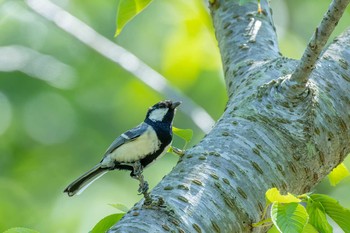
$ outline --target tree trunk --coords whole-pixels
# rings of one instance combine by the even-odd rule
[[[234,0],[215,0],[210,7],[222,58],[229,99],[224,113],[213,129],[200,143],[188,150],[171,172],[152,190],[151,194],[155,201],[159,198],[165,202],[151,207],[142,206],[143,200],[137,204],[108,232],[266,232],[267,228],[252,228],[251,224],[260,220],[265,203],[265,191],[273,187],[296,194],[301,194],[309,191],[337,165],[342,162],[350,150],[349,140],[350,136],[350,30],[348,30],[323,51],[316,64],[308,66],[311,72],[297,74],[301,79],[293,79],[294,72],[305,63],[283,57],[279,52],[275,29],[272,21],[271,12],[266,1],[262,1],[263,13],[258,13],[256,3],[248,3],[241,6]],[[320,32],[316,29],[315,39]],[[311,41],[308,48],[313,49]]]

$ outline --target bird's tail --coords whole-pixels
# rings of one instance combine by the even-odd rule
[[[78,195],[82,192],[92,183],[106,173],[109,169],[107,168],[101,168],[100,164],[98,164],[87,172],[74,181],[69,185],[67,187],[64,191],[65,192],[70,196],[72,196],[76,194]]]

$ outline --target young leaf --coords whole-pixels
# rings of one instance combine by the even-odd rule
[[[116,223],[123,217],[125,213],[117,213],[119,214],[114,214],[107,216],[99,221],[94,227],[91,231],[90,233],[96,233],[107,232],[109,228],[113,226]]]
[[[39,233],[38,231],[27,228],[20,227],[17,227],[9,229],[2,233]]]
[[[322,205],[327,215],[333,219],[345,233],[350,233],[350,210],[345,208],[340,205],[338,201],[326,195],[318,194],[312,194],[310,196],[313,201],[318,202]]]
[[[302,232],[303,233],[318,233],[320,232],[316,230],[312,225],[308,223],[308,225],[307,223]]]
[[[279,231],[285,233],[299,233],[303,232],[303,230],[308,221],[308,215],[304,207],[303,206],[299,204],[294,202],[281,204],[281,203],[274,202],[271,207],[271,215],[272,221]]]
[[[114,204],[108,204],[115,208],[119,210],[124,213],[128,212],[129,210],[130,209],[126,206],[122,204],[118,203]]]
[[[191,141],[193,134],[193,130],[189,129],[180,129],[173,126],[172,129],[173,133],[178,136],[185,140],[186,142],[186,144]]]
[[[267,232],[268,233],[280,233],[280,232],[274,224]]]
[[[349,176],[349,172],[344,163],[342,163],[332,170],[332,171],[328,176],[330,184],[333,186],[337,185],[338,183],[346,177]]]
[[[267,200],[268,203],[278,202],[279,203],[285,203],[298,202],[302,201],[300,199],[289,193],[286,195],[281,195],[278,189],[276,188],[272,188],[268,190],[267,189],[265,196]]]
[[[306,209],[308,214],[309,214],[309,223],[313,226],[319,231],[317,232],[327,233],[331,233],[333,232],[333,228],[332,227],[328,222],[327,220],[325,211],[323,207],[319,202],[315,201],[314,201],[310,198],[307,203]]]
[[[119,35],[121,31],[128,22],[148,6],[152,0],[119,0],[117,9],[116,22],[116,28],[115,37]]]

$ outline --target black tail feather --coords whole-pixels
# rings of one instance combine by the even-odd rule
[[[107,172],[110,169],[106,168],[101,168],[100,165],[100,163],[93,168],[84,174],[74,181],[69,185],[67,187],[64,191],[65,192],[70,196],[81,193],[84,189],[88,187],[91,183]]]

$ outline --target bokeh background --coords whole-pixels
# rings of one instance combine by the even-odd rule
[[[117,211],[108,204],[121,203],[130,207],[141,198],[136,192],[138,183],[130,178],[128,172],[113,172],[106,175],[87,189],[82,195],[69,198],[62,192],[65,186],[100,160],[105,150],[115,137],[143,120],[147,108],[165,97],[144,84],[120,66],[110,61],[29,8],[25,0],[0,0],[0,232],[12,227],[20,226],[32,228],[42,232],[87,232],[102,218]],[[117,0],[108,1],[82,0],[54,0],[53,2],[84,22],[106,38],[135,54],[140,59],[166,77],[171,85],[202,107],[216,120],[221,116],[227,99],[221,68],[221,62],[209,15],[204,0],[156,0],[127,26],[118,37],[114,39]],[[284,55],[298,59],[330,1],[308,0],[273,0],[272,4],[281,50]],[[178,157],[168,154],[144,172],[152,188],[175,166]],[[326,180],[317,186],[316,192],[325,193],[338,199],[345,206],[350,207],[349,187],[350,179],[348,177],[333,189]],[[193,128],[195,136],[190,144],[196,144],[204,134],[188,117],[179,110],[174,123],[179,128]],[[333,35],[338,34],[350,25],[350,15],[348,9]],[[183,146],[183,141],[175,137],[174,144],[179,147]],[[350,167],[349,158],[345,163]]]

